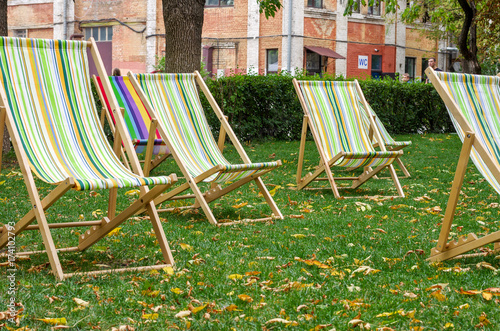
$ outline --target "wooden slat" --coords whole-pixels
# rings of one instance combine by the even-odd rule
[[[145,156],[144,169],[143,171],[145,176],[149,176],[152,161],[151,161],[154,149],[154,142],[156,135],[157,122],[158,122],[156,118],[153,117],[150,124],[148,140],[146,150]]]
[[[5,124],[6,116],[6,108],[4,107],[0,107],[0,172],[2,167],[3,148]]]

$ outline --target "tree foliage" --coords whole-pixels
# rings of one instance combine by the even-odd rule
[[[442,39],[449,39],[457,45],[460,51],[464,71],[470,73],[481,73],[481,68],[478,61],[478,45],[490,46],[498,44],[498,30],[496,34],[493,30],[488,30],[492,23],[500,21],[499,0],[412,0],[407,8],[399,8],[397,0],[379,0],[386,4],[386,13],[394,13],[401,12],[401,19],[408,24],[423,23],[423,27],[430,37]],[[356,0],[348,0],[345,16],[351,14]],[[360,0],[363,5],[372,4],[375,0]],[[479,51],[484,52],[484,47]],[[498,29],[497,23],[494,29]],[[495,39],[495,43],[491,43]]]

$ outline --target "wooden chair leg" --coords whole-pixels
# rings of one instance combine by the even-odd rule
[[[404,175],[403,179],[404,178],[408,178],[411,177],[411,176],[409,172],[403,163],[400,159],[399,157],[396,161],[399,167],[402,171]]]
[[[274,200],[267,189],[261,178],[260,177],[256,179],[255,180],[255,181],[259,189],[267,203],[271,209],[274,216],[280,219],[284,218],[281,212],[277,206]]]
[[[147,145],[143,170],[144,176],[149,176],[152,161],[151,161],[154,149],[154,140],[156,136],[157,119],[156,118],[152,118],[149,130],[149,133]]]
[[[299,155],[298,162],[296,179],[297,185],[299,185],[302,179],[302,173],[304,157],[305,150],[305,146],[307,134],[308,122],[308,116],[305,115],[303,118],[303,122],[301,136],[301,140],[299,150]]]
[[[398,196],[402,197],[406,197],[399,181],[399,179],[394,168],[393,164],[390,164],[388,168],[389,168],[389,170],[392,180],[394,183],[396,187],[397,193],[398,191]]]
[[[200,208],[201,207],[205,214],[209,222],[214,225],[217,225],[218,223],[202,193],[199,188],[193,180],[189,178],[185,178],[192,183],[190,183],[190,188],[191,188],[195,196],[195,204],[199,204]]]
[[[218,147],[221,153],[223,153],[223,151],[225,143],[227,133],[224,127],[221,122],[221,124],[218,140]],[[213,189],[217,186],[217,183],[213,182],[212,182],[210,187]],[[227,116],[226,116],[224,116],[227,122],[228,118]]]
[[[464,137],[463,144],[456,170],[452,186],[440,232],[438,242],[433,251],[441,252],[445,250],[454,216],[462,185],[464,180],[468,162],[475,137],[475,133],[467,132]]]
[[[0,172],[2,167],[3,147],[3,142],[5,129],[6,109],[5,107],[0,107]]]
[[[115,217],[116,213],[117,198],[118,190],[117,188],[111,188],[109,191],[108,211],[108,218],[112,219]]]
[[[160,220],[158,213],[152,201],[146,205],[146,209],[153,227],[154,232],[159,245],[162,252],[163,257],[166,263],[169,264],[174,265],[174,259],[162,226]]]
[[[152,200],[154,199],[172,185],[170,183],[165,185],[157,185],[147,192],[143,186],[141,189],[144,193],[134,202],[128,207],[113,218],[104,217],[99,226],[94,226],[83,233],[85,234],[80,235],[78,249],[83,250],[87,249],[115,228],[140,210],[148,206],[151,207]],[[172,183],[176,181],[176,179],[172,179]],[[151,216],[157,216],[154,212]],[[155,209],[153,204],[152,210]],[[176,178],[174,174],[174,178]]]

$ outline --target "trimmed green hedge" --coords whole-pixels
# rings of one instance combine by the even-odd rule
[[[292,84],[292,77],[288,75],[236,75],[207,81],[208,86],[239,139],[244,141],[264,139],[293,140],[300,140],[303,113],[299,102]],[[359,82],[367,100],[384,124],[389,132],[396,133],[453,132],[454,130],[444,104],[432,85],[421,83],[403,83],[390,79],[383,80],[368,80]],[[207,118],[216,135],[221,126],[212,111],[207,111]],[[206,110],[210,107],[207,101],[201,93],[202,102]],[[297,79],[322,79],[308,76]]]

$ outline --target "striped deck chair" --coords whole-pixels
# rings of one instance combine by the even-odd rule
[[[392,164],[401,155],[403,151],[387,151],[372,117],[369,118],[375,139],[382,151],[375,151],[364,125],[358,98],[366,105],[366,101],[357,82],[311,81],[299,81],[294,78],[293,83],[304,112],[304,118],[302,130],[297,173],[297,189],[303,189],[313,181],[327,180],[330,184],[335,197],[340,198],[336,181],[341,180],[353,180],[350,188],[354,189],[358,187],[382,170],[387,166],[400,198],[405,196]],[[310,173],[302,178],[302,171],[307,133],[308,128],[310,129],[320,156],[320,164],[314,173]],[[331,170],[332,165],[351,169],[364,167],[363,173],[357,177],[333,177]],[[324,171],[327,178],[318,178]]]
[[[114,150],[110,146],[100,125],[91,90],[86,48],[90,49],[98,70],[105,72],[94,40],[78,41],[27,39],[0,37],[0,119],[5,120],[25,182],[32,207],[30,211],[18,221],[12,219],[0,220],[0,249],[9,245],[9,239],[25,230],[39,230],[54,274],[61,280],[70,277],[76,273],[63,273],[57,251],[79,251],[87,249],[127,219],[141,210],[146,209],[150,218],[166,264],[135,268],[94,271],[89,273],[97,274],[105,272],[159,268],[174,264],[173,258],[155,207],[152,201],[176,181],[176,176],[144,177],[135,154],[130,159],[136,175],[119,162],[114,151],[121,146],[115,143]],[[47,222],[46,210],[50,207],[70,189],[81,191],[110,189],[108,215],[99,221],[52,223]],[[80,235],[78,247],[56,248],[51,233],[51,228],[91,227]],[[116,215],[116,204],[117,188],[136,187],[140,189],[140,197],[127,208]],[[56,186],[44,199],[40,198],[33,174],[45,182]],[[133,151],[132,145],[127,136],[125,124],[121,118],[116,124],[123,138],[126,151]],[[148,185],[155,185],[148,191]],[[37,225],[31,225],[35,219]],[[23,252],[27,254],[37,252]]]
[[[367,102],[368,109],[370,113],[373,118],[375,123],[387,150],[390,151],[397,151],[402,149],[412,144],[412,141],[395,141],[389,133],[385,127],[380,119],[373,110],[371,106]],[[396,162],[403,173],[405,178],[410,177],[410,174],[405,166],[402,162],[400,158],[397,158],[395,162]],[[366,128],[370,128],[370,122],[367,111],[361,111]],[[373,130],[369,129],[369,136],[372,140],[375,148],[378,147],[378,143],[373,139]],[[364,106],[360,98],[360,107],[364,110]]]
[[[208,203],[251,181],[255,181],[272,212],[271,217],[244,221],[264,221],[283,217],[260,177],[264,174],[281,165],[281,161],[261,163],[252,163],[228,123],[203,80],[198,72],[191,74],[139,74],[135,76],[129,71],[129,76],[146,107],[158,120],[158,129],[185,178],[187,182],[154,200],[156,204],[172,199],[195,198],[194,208],[201,207],[210,223],[218,225]],[[215,141],[207,122],[200,100],[196,84],[197,82],[221,122],[221,129],[218,145]],[[226,133],[245,164],[232,164],[225,159],[222,153]],[[211,182],[211,188],[203,194],[198,186],[200,182]],[[192,189],[193,194],[177,196],[188,189]],[[233,224],[237,222],[220,223],[220,225]]]
[[[145,153],[144,159],[149,161],[144,163],[143,171],[146,176],[153,169],[169,156],[169,152],[167,147],[156,128],[157,122],[149,113],[141,101],[130,81],[127,76],[110,76],[109,81],[120,109],[123,109],[123,116],[137,154]],[[104,117],[105,115],[113,133],[115,130],[115,118],[110,103],[109,97],[106,93],[101,78],[94,75],[93,80],[98,92],[99,97],[103,106],[103,110],[101,113],[101,123],[104,123]],[[151,160],[153,155],[158,155],[155,159]]]
[[[445,213],[437,245],[432,249],[429,260],[438,261],[449,259],[478,248],[482,248],[483,254],[492,253],[500,250],[500,231],[493,232],[480,238],[475,234],[471,233],[454,241],[448,242],[448,239],[467,166],[470,157],[478,170],[496,191],[500,194],[500,77],[438,72],[428,68],[425,72],[445,103],[457,133],[463,144]],[[493,250],[484,246],[490,243],[495,243]]]

